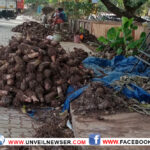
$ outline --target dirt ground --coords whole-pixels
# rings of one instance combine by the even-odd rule
[[[128,108],[128,101],[126,97],[120,94],[116,94],[114,90],[106,87],[101,84],[102,83],[95,82],[93,83],[91,83],[89,87],[79,98],[75,100],[73,107],[73,108],[75,111],[74,113],[82,115],[86,115],[85,116],[93,113],[97,113],[97,116],[104,115],[114,114],[119,112],[125,112],[129,111]]]

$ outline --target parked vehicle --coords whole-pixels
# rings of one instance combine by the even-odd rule
[[[24,0],[17,0],[17,12],[20,13],[24,10]]]
[[[23,10],[24,8],[24,0],[0,0],[0,17],[9,18],[16,18],[17,14]]]

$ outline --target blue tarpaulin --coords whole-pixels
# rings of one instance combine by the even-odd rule
[[[92,80],[93,81],[101,82],[102,83],[106,86],[110,86],[113,82],[120,79],[120,77],[125,75],[130,76],[134,76],[136,75],[141,76],[150,77],[150,67],[147,67],[144,71],[143,68],[145,68],[145,64],[141,62],[138,63],[134,69],[133,68],[135,64],[139,61],[138,59],[132,56],[126,58],[123,56],[117,56],[110,60],[105,59],[101,58],[91,57],[86,58],[83,62],[83,64],[86,68],[93,69],[95,76]],[[140,87],[136,86],[138,85],[131,84],[130,87],[131,85],[132,90],[131,90],[126,87],[123,88],[122,93],[128,97],[129,98],[134,98],[140,101],[144,101],[148,103],[150,103],[150,94]],[[79,96],[85,91],[88,86],[87,84],[87,86],[77,90],[77,91],[72,92],[74,90],[71,87],[69,88],[67,93],[70,93],[69,90],[70,88],[71,90],[71,94],[67,97],[64,105],[63,111],[68,110],[69,110],[70,104],[71,101],[75,99]],[[98,77],[102,75],[101,71],[108,75],[102,78],[100,78]],[[117,88],[117,86],[113,88]]]

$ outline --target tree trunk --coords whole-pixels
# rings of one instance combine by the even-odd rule
[[[126,16],[124,17],[131,18],[135,18],[133,19],[139,22],[145,22],[145,20],[140,17],[135,16],[134,14],[129,11],[124,10],[117,7],[112,3],[111,4],[110,0],[101,0],[106,7],[109,11],[115,14],[119,17]]]

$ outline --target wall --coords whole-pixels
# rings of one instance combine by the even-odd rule
[[[77,27],[73,27],[72,21],[70,21],[71,27],[75,29],[73,30],[77,30],[76,31],[81,27],[83,27],[83,28],[88,30],[91,34],[95,35],[97,38],[101,36],[105,36],[106,38],[107,32],[111,27],[117,27],[121,26],[121,22],[107,21],[102,21],[96,22],[85,20],[77,20],[77,22],[73,24]],[[137,30],[133,32],[134,39],[138,39],[140,36],[141,32],[145,31],[144,30],[143,26],[140,24],[135,24],[139,27],[138,28]]]

